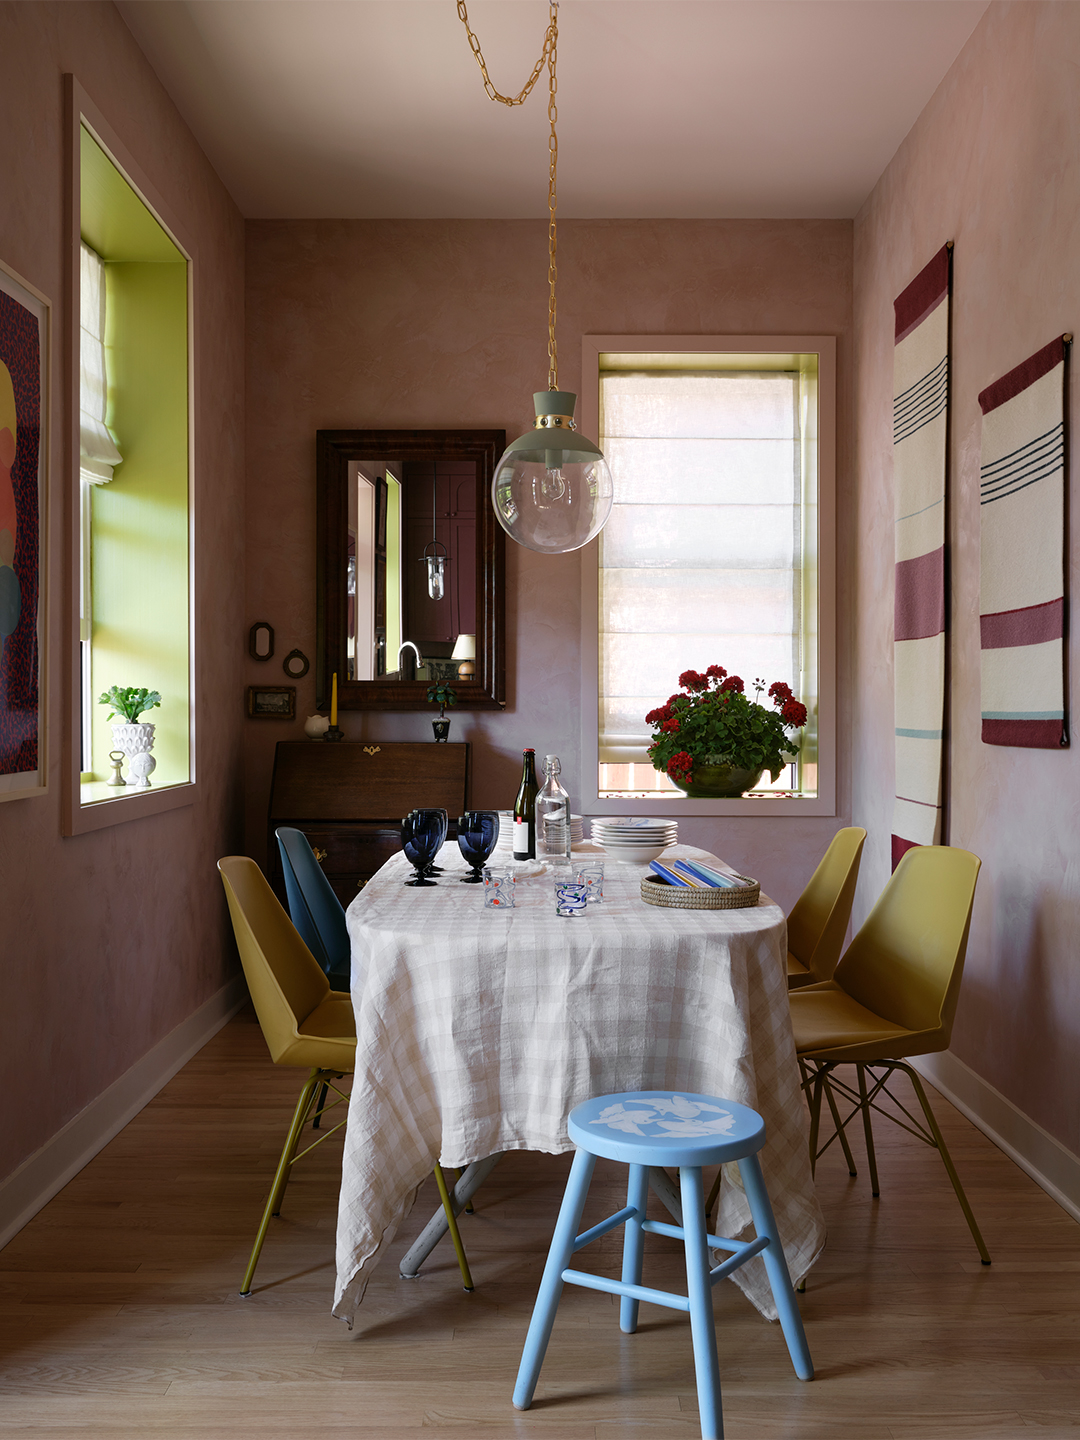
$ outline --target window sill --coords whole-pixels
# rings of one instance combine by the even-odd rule
[[[621,798],[583,798],[580,803],[580,813],[586,816],[646,815],[668,818],[727,817],[772,819],[785,816],[807,817],[814,816],[835,816],[835,802],[826,796],[784,797],[759,796],[728,799],[690,799],[660,795],[655,797]]]
[[[193,804],[196,798],[196,786],[194,782],[136,790],[133,786],[121,791],[103,781],[80,783],[78,803],[72,806],[71,823],[66,833],[70,835],[83,834],[148,817]]]

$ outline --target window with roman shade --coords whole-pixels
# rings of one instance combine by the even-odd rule
[[[599,547],[599,796],[658,796],[682,800],[666,775],[653,770],[646,750],[652,736],[643,716],[677,691],[680,672],[719,664],[743,678],[749,692],[756,677],[787,682],[811,712],[798,760],[772,784],[763,776],[762,793],[813,797],[817,791],[817,355],[602,354],[600,358],[600,442],[616,479],[616,500]]]

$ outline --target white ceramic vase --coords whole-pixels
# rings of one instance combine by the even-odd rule
[[[307,718],[304,727],[305,734],[312,740],[322,740],[329,727],[329,718],[316,714]]]
[[[114,748],[123,751],[131,762],[135,756],[149,756],[153,746],[156,726],[152,723],[136,722],[113,724],[112,731]],[[157,766],[153,760],[149,767],[142,763],[137,769],[132,763],[130,769],[135,778],[127,782],[138,788],[147,788],[149,784],[149,772]]]

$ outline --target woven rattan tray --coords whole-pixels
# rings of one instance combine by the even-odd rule
[[[641,880],[641,898],[651,905],[672,908],[719,910],[757,906],[760,896],[760,886],[758,882],[743,876],[737,877],[750,882],[736,888],[684,888],[672,885],[657,876],[647,876]]]

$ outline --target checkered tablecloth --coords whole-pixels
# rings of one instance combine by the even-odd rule
[[[484,909],[482,887],[457,883],[467,869],[448,845],[438,858],[446,871],[435,889],[404,888],[409,869],[402,854],[389,860],[349,906],[357,1029],[356,1068],[345,1141],[337,1239],[335,1315],[351,1323],[373,1268],[401,1224],[436,1162],[457,1167],[508,1150],[570,1151],[565,1120],[572,1107],[591,1096],[641,1089],[671,1089],[726,1097],[754,1107],[766,1120],[767,1140],[760,1157],[794,1282],[798,1283],[824,1244],[825,1228],[809,1171],[806,1128],[788,1009],[785,917],[764,894],[758,907],[726,911],[685,911],[648,906],[639,896],[642,869],[606,861],[605,901],[577,919],[556,916],[550,874],[519,882],[514,910]],[[750,1221],[736,1166],[729,1166],[721,1192],[719,1232],[736,1238]],[[763,1264],[755,1258],[732,1277],[764,1315],[776,1318]],[[671,853],[705,857],[706,852],[679,845]]]

